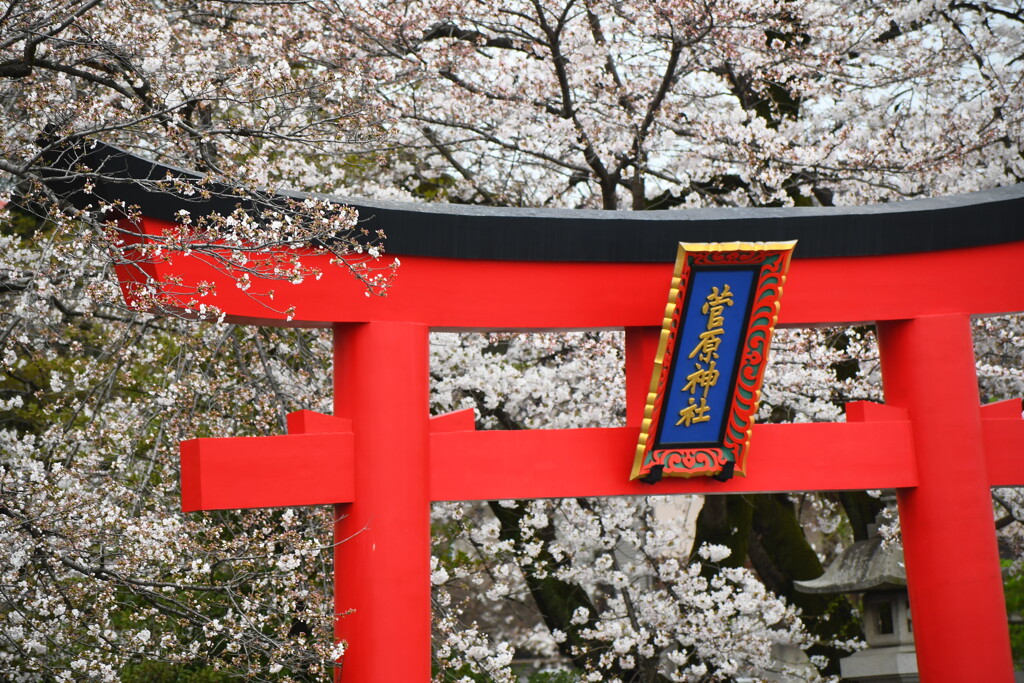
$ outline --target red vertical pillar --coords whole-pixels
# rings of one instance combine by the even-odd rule
[[[878,324],[886,403],[907,408],[912,425],[919,480],[917,488],[897,491],[920,679],[925,683],[963,683],[969,681],[1008,683],[1014,680],[1006,614],[983,446],[979,399],[969,317],[965,314],[948,314]]]
[[[354,436],[354,503],[336,506],[335,546],[335,575],[336,637],[348,642],[339,680],[343,683],[428,683],[431,671],[430,532],[428,474],[428,430],[429,408],[428,328],[417,323],[370,323],[335,326],[335,415],[352,419]]]

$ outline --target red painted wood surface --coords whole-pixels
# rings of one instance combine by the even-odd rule
[[[235,321],[258,324],[330,325],[336,322],[385,321],[421,322],[435,328],[480,329],[639,327],[660,326],[673,264],[514,262],[443,259],[402,256],[399,273],[387,298],[367,297],[361,285],[344,271],[323,261],[321,279],[308,278],[299,285],[254,283],[247,293],[239,289],[229,275],[211,269],[199,257],[178,258],[150,266],[151,274],[165,281],[172,272],[186,285],[206,281],[216,284],[216,294],[202,300],[218,306]],[[896,319],[960,311],[982,314],[1024,310],[1024,241],[1003,245],[918,254],[838,259],[793,259],[784,293],[779,325],[799,326]],[[295,318],[289,324],[284,313],[273,313],[265,304],[246,295],[273,289],[282,310],[295,303]],[[145,218],[145,230],[162,230],[167,224]]]
[[[948,314],[878,324],[886,402],[909,411],[918,466],[918,486],[897,491],[920,677],[923,682],[984,681],[1010,682],[1014,677],[983,440],[983,430],[969,317],[965,314]]]
[[[336,507],[335,548],[335,577],[336,637],[349,643],[341,668],[340,683],[429,682],[431,673],[430,522],[428,479],[429,446],[428,328],[418,324],[385,322],[337,326],[335,333],[335,414],[351,419],[355,436],[354,500]]]
[[[1022,419],[1022,399],[1016,398],[983,406],[981,410],[986,467],[990,486],[1019,486],[1024,484],[1024,419]]]
[[[640,430],[632,427],[595,429],[460,432],[431,435],[430,492],[433,500],[477,500],[638,495],[728,493],[914,487],[917,482],[908,421],[871,423],[814,423],[794,425],[755,425],[752,438],[751,465],[747,476],[737,476],[724,483],[705,477],[664,479],[655,485],[629,480],[631,462],[622,455],[635,448]]]
[[[287,414],[286,419],[289,434],[306,433],[352,433],[352,424],[351,420],[308,410],[300,410]]]
[[[302,434],[245,438],[199,439],[181,442],[182,510],[187,511],[329,504],[350,500],[354,497],[353,476],[353,434]]]
[[[622,451],[636,445],[637,427],[525,431],[473,431],[473,409],[430,418],[430,496],[431,501],[667,494],[713,494],[916,487],[916,462],[906,410],[861,401],[847,405],[848,423],[814,423],[794,425],[755,425],[757,469],[724,483],[704,477],[665,480],[654,485],[622,479]],[[353,500],[351,421],[302,410],[308,420],[350,430],[314,435],[197,439],[182,443],[183,511],[326,504]],[[982,407],[982,439],[989,486],[1012,486],[1024,481],[1024,421],[1020,416],[1020,399],[999,403],[999,413]],[[579,453],[586,454],[587,467],[581,467]]]

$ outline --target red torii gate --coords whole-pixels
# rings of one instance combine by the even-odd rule
[[[1020,400],[980,407],[969,317],[1024,310],[1024,185],[974,195],[849,209],[723,210],[645,214],[506,210],[362,203],[361,214],[389,232],[388,252],[402,257],[400,275],[387,299],[367,299],[360,284],[334,268],[287,291],[299,305],[295,321],[268,310],[238,290],[229,277],[196,256],[145,265],[157,282],[173,274],[186,287],[205,281],[218,285],[213,302],[235,321],[271,325],[333,326],[335,337],[335,417],[302,411],[289,417],[287,436],[191,440],[182,444],[182,498],[184,511],[334,503],[336,511],[335,593],[337,638],[348,642],[340,677],[345,683],[410,682],[430,680],[430,501],[685,493],[722,493],[897,488],[920,674],[925,683],[1014,680],[989,487],[1024,484],[1024,429]],[[848,404],[846,423],[755,425],[747,475],[723,483],[705,478],[664,480],[652,487],[629,478],[677,241],[793,240],[800,239],[786,285],[779,325],[794,327],[872,322],[878,326],[886,404]],[[428,332],[432,329],[543,329],[624,328],[626,332],[627,419],[625,428],[475,432],[471,410],[429,418]],[[196,210],[197,204],[110,183],[96,191],[140,205],[144,216],[135,228],[152,235],[168,228],[178,207]],[[102,147],[92,160],[130,178],[161,178],[167,170]]]

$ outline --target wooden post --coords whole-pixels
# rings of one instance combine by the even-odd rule
[[[354,503],[336,505],[335,545],[335,574],[336,638],[348,642],[339,680],[343,683],[399,681],[417,683],[431,680],[430,529],[428,459],[429,400],[428,327],[419,323],[370,323],[335,326],[335,414],[352,420],[354,435]]]
[[[918,470],[918,487],[897,490],[920,679],[926,683],[962,683],[966,681],[1010,683],[1014,678],[983,440],[983,432],[969,315],[946,314],[878,324],[886,403],[908,409]],[[885,442],[876,447],[885,450]]]

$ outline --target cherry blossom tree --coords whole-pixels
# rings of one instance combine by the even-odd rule
[[[111,218],[132,217],[133,208],[91,200],[89,184],[119,181],[113,169],[88,165],[91,139],[201,172],[148,182],[146,189],[244,196],[255,211],[180,217],[185,229],[156,248],[181,251],[216,235],[239,253],[336,237],[337,261],[376,292],[385,282],[360,266],[377,235],[359,235],[352,214],[333,204],[280,205],[269,194],[278,188],[509,205],[620,208],[853,203],[968,191],[1022,180],[1022,11],[1019,3],[749,2],[505,2],[285,0],[12,0],[0,14],[0,170],[7,209],[0,218],[0,453],[0,534],[11,558],[0,567],[0,664],[24,680],[140,680],[155,667],[206,667],[257,680],[321,680],[339,654],[330,637],[329,512],[304,509],[177,515],[177,441],[194,436],[263,434],[280,428],[287,410],[329,408],[329,342],[321,331],[244,329],[154,316],[176,307],[203,314],[202,301],[148,301],[150,312],[124,310],[110,264],[130,265],[125,233],[111,229]],[[660,500],[500,502],[435,508],[436,669],[439,680],[514,680],[514,660],[528,653],[564,680],[719,680],[772,674],[782,645],[805,650],[828,672],[857,628],[845,601],[816,605],[791,590],[842,544],[863,534],[878,505],[862,494],[817,497],[709,498],[695,530],[657,516]],[[436,336],[434,409],[476,406],[481,428],[610,425],[622,420],[621,334]],[[845,400],[881,397],[871,330],[782,330],[767,380],[762,420],[835,420]],[[979,321],[978,348],[986,399],[1020,394],[1020,319]],[[297,261],[280,271],[249,274],[286,280],[314,275]],[[1009,519],[1024,519],[1015,493],[998,493]],[[814,547],[804,534],[771,535],[813,521]],[[816,668],[804,665],[785,675],[814,680]],[[81,188],[72,205],[51,190]]]
[[[808,661],[796,668],[782,664],[781,647],[809,651],[814,663],[827,670],[858,633],[845,602],[795,595],[791,583],[808,563],[820,574],[822,561],[800,533],[779,533],[797,520],[795,507],[786,498],[770,496],[709,497],[694,529],[695,516],[682,513],[702,507],[699,498],[682,502],[654,496],[641,499],[584,499],[435,506],[437,608],[455,641],[488,633],[495,639],[490,650],[478,643],[476,660],[464,656],[465,648],[442,647],[443,663],[460,674],[467,668],[491,672],[501,642],[518,642],[520,651],[578,673],[585,680],[714,680],[737,675],[762,676],[781,670],[792,680],[815,680],[818,674]],[[624,421],[623,339],[621,333],[434,335],[434,401],[439,411],[476,407],[479,427],[505,429],[610,426]],[[783,333],[765,383],[772,388],[762,407],[762,420],[780,412],[793,421],[841,419],[842,401],[877,397],[877,353],[870,333],[836,330],[828,344],[818,335],[796,330]],[[838,538],[836,526],[843,505],[856,509],[865,503],[850,495],[804,499],[820,538]],[[536,612],[509,611],[509,602],[531,606]],[[481,605],[499,606],[505,607],[490,615]],[[835,368],[842,367],[846,377],[838,381]]]
[[[24,213],[3,223],[3,266],[24,274],[25,287],[4,289],[2,307],[0,402],[0,538],[6,548],[0,570],[0,667],[11,680],[150,680],[177,668],[212,666],[259,680],[321,680],[339,653],[332,651],[330,512],[323,510],[269,510],[185,516],[179,512],[177,442],[189,437],[279,430],[285,411],[305,406],[326,409],[330,339],[320,335],[197,324],[140,314],[104,302],[118,294],[111,278],[87,260],[59,260],[44,248],[50,238],[41,227],[31,238],[10,228],[39,223]]]
[[[1024,18],[1018,3],[838,3],[809,0],[781,3],[656,2],[643,3],[561,0],[492,3],[396,2],[335,3],[332,26],[353,49],[334,63],[343,71],[370,62],[382,77],[378,90],[398,114],[391,139],[418,152],[393,159],[390,172],[413,193],[439,190],[455,201],[505,204],[650,208],[674,206],[863,203],[903,197],[961,192],[1021,181],[1021,55]]]
[[[0,106],[5,130],[0,139],[0,365],[0,535],[6,547],[0,572],[0,667],[11,680],[149,680],[165,671],[211,666],[254,679],[320,680],[338,657],[331,634],[329,514],[321,510],[267,511],[184,517],[177,512],[177,441],[195,435],[262,433],[279,425],[286,410],[329,404],[323,361],[330,348],[322,335],[198,326],[152,315],[170,307],[205,314],[200,291],[178,301],[140,297],[141,311],[125,310],[111,268],[185,249],[202,251],[245,276],[291,280],[315,274],[296,259],[262,271],[248,256],[329,236],[338,263],[376,292],[387,283],[363,267],[379,236],[359,234],[352,211],[327,201],[284,203],[270,198],[275,186],[323,183],[345,165],[350,142],[379,135],[378,112],[368,97],[363,73],[333,73],[317,65],[316,18],[303,3],[13,0],[0,8]],[[123,203],[104,204],[89,194],[95,184],[124,181],[115,168],[92,164],[90,152],[96,140],[201,171],[199,175],[134,180],[142,190],[216,195],[254,207],[250,212],[178,218],[183,227],[144,254],[133,249],[132,219],[135,209]],[[62,191],[78,190],[70,203]]]
[[[296,256],[266,268],[253,254],[311,245],[334,254],[334,262],[362,280],[373,294],[386,289],[388,272],[373,272],[366,251],[380,252],[380,235],[367,235],[357,227],[354,212],[329,201],[287,202],[273,196],[273,189],[323,187],[343,171],[354,140],[366,141],[380,135],[380,113],[363,72],[333,72],[322,65],[322,15],[305,3],[121,0],[14,0],[0,18],[0,103],[6,130],[0,144],[1,192],[54,224],[54,243],[71,259],[86,258],[90,249],[125,266],[177,252],[203,253],[243,280],[249,277],[289,281],[316,274]],[[134,217],[132,205],[102,201],[91,192],[100,183],[129,184],[148,192],[223,199],[224,212],[201,216],[179,215],[179,230],[149,240],[139,251],[139,235],[121,219]],[[164,178],[127,178],[112,160],[89,154],[99,141],[201,172]],[[203,291],[183,293],[168,301],[139,296],[142,307],[181,308],[201,313]]]

